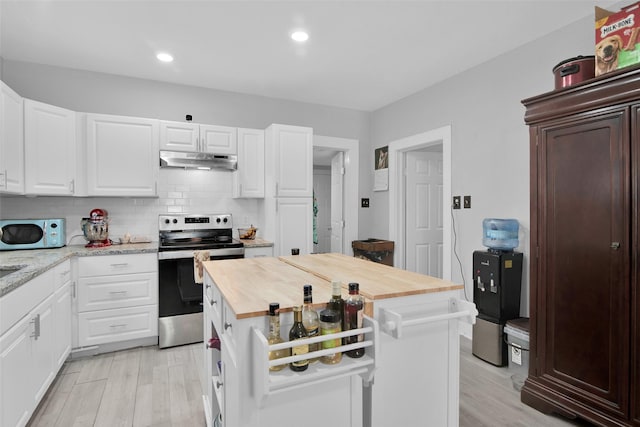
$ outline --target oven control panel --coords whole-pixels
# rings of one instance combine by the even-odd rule
[[[164,214],[159,216],[159,231],[188,230],[226,229],[230,229],[233,227],[232,222],[232,214]]]

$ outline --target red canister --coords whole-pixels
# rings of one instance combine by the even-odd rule
[[[595,77],[595,56],[578,56],[561,62],[552,69],[555,77],[555,89],[562,89],[577,84]]]

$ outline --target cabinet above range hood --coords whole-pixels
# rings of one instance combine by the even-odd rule
[[[166,151],[160,150],[160,168],[184,168],[207,170],[215,169],[230,170],[237,170],[237,155],[219,155],[211,153],[194,152]]]

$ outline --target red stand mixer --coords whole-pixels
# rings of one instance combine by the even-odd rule
[[[88,248],[101,247],[106,247],[111,245],[111,242],[108,238],[108,222],[109,224],[108,212],[104,209],[97,208],[92,210],[89,217],[81,219],[81,227],[85,237],[90,242],[84,246]]]

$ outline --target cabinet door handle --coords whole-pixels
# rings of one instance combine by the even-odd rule
[[[129,265],[129,263],[114,263],[109,265],[112,267],[115,268],[121,268],[125,267]]]
[[[116,295],[126,294],[129,291],[123,290],[121,291],[110,291],[109,294]]]
[[[70,193],[74,193],[74,191],[75,185],[74,180],[71,180],[69,184],[69,189]]]
[[[30,323],[34,325],[34,330],[32,334],[30,336],[37,340],[40,335],[40,314],[37,314],[31,321]]]
[[[76,297],[76,282],[74,281],[71,286],[71,294],[73,299],[77,298]]]
[[[126,324],[117,324],[113,325],[110,325],[110,328],[123,328],[127,326]]]
[[[611,244],[611,248],[615,250],[619,249],[620,247],[620,243],[618,242],[612,242]]]
[[[226,322],[224,324],[224,329],[227,330],[227,329],[232,327],[232,323]]]
[[[216,388],[218,389],[223,386],[223,383],[221,381],[217,380],[216,383]]]

